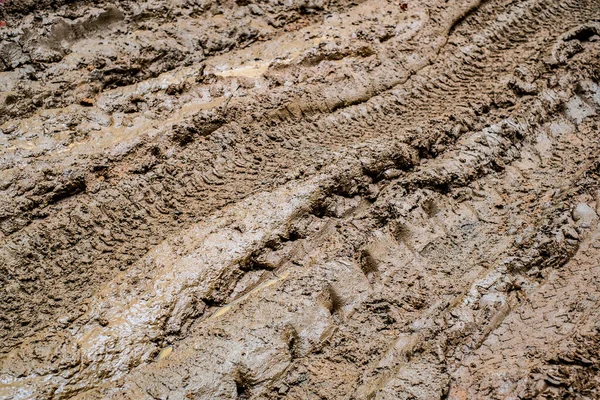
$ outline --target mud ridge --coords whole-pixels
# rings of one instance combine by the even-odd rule
[[[0,338],[0,397],[20,399],[104,398],[291,399],[336,398],[377,399],[595,397],[598,376],[596,255],[600,188],[598,181],[600,85],[600,7],[592,0],[365,2],[323,1],[166,2],[151,0],[136,3],[6,2],[3,11],[8,26],[0,28],[0,145],[4,149],[0,159]]]

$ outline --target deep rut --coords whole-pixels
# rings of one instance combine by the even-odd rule
[[[211,52],[207,41],[162,65],[148,55],[143,73],[92,65],[97,74],[85,79],[70,71],[71,86],[94,85],[93,77],[114,74],[131,80],[93,90],[88,100],[69,105],[76,93],[65,89],[61,99],[32,107],[10,108],[21,124],[8,120],[0,127],[9,136],[4,157],[0,253],[2,270],[0,396],[11,398],[456,398],[561,396],[567,386],[579,394],[594,397],[597,361],[595,333],[587,322],[596,298],[574,299],[569,320],[561,321],[560,302],[548,301],[544,291],[557,278],[582,291],[590,285],[582,277],[594,270],[594,239],[598,233],[598,144],[600,6],[594,1],[436,1],[403,6],[396,2],[269,4],[238,2],[217,12],[207,1],[200,8],[175,6],[173,15],[193,20],[210,11],[217,22],[253,21],[264,33],[248,40],[216,30],[224,43]],[[159,17],[153,2],[143,3],[141,15],[123,1],[93,24],[96,33],[74,34],[94,18],[69,23],[69,52],[49,61],[59,72],[95,45],[104,29],[120,44],[143,21],[157,34],[183,35],[170,16]],[[531,361],[523,362],[505,341],[528,347],[528,326],[518,325],[518,318],[536,301],[549,308],[543,321],[557,317],[536,335]],[[577,367],[561,367],[564,358],[574,360],[572,335],[593,344]],[[17,61],[15,50],[3,73],[23,79],[29,61]],[[541,351],[558,323],[566,351]],[[15,32],[18,41],[33,40],[46,29],[29,22],[29,32]],[[60,5],[54,13],[62,19],[78,7]],[[58,132],[65,128],[78,133],[62,143]],[[31,61],[40,75],[56,73]],[[570,270],[587,262],[583,276]],[[504,354],[501,371],[492,354]],[[38,82],[20,82],[36,92]],[[21,11],[14,7],[7,12],[16,19]],[[45,132],[35,137],[26,130]]]

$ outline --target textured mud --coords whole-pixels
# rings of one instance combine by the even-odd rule
[[[0,399],[453,399],[600,398],[600,3],[596,0],[403,0],[115,1],[5,0],[0,8],[0,157]]]

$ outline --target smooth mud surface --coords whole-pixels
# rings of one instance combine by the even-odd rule
[[[256,0],[144,0],[138,1],[6,0],[0,4],[0,142],[0,399],[598,399],[600,392],[600,4],[597,0]]]

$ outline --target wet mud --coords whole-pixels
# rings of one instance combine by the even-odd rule
[[[114,1],[5,0],[0,9],[0,123],[0,399],[458,399],[598,398],[600,377],[600,180],[600,4],[595,0],[407,0]]]

